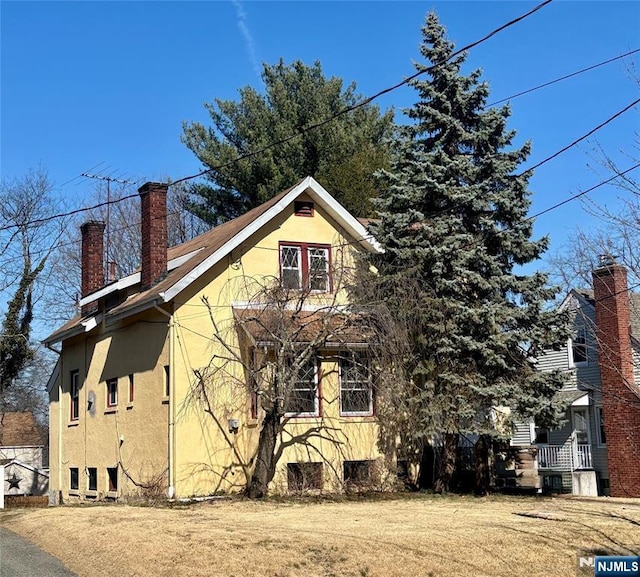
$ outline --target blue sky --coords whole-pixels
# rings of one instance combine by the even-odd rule
[[[61,207],[73,209],[86,203],[96,183],[77,176],[99,164],[95,172],[136,181],[184,177],[202,168],[180,140],[183,121],[208,121],[203,104],[216,98],[235,99],[239,88],[248,84],[260,86],[259,63],[299,59],[309,64],[319,59],[326,74],[357,82],[358,92],[369,96],[413,73],[412,60],[419,58],[420,29],[427,12],[435,9],[457,47],[464,46],[537,5],[533,2],[447,1],[274,2],[270,1],[128,2],[1,2],[1,135],[0,176],[18,177],[31,166],[45,166],[55,184]],[[496,100],[640,47],[640,2],[556,0],[533,15],[470,51],[466,69],[482,68]],[[613,115],[638,97],[639,86],[630,79],[624,63],[619,61],[512,101],[511,127],[518,132],[517,143],[532,140],[531,165],[541,160]],[[606,178],[605,173],[593,173],[590,143],[584,143],[538,169],[531,182],[533,214]],[[551,252],[561,249],[573,227],[591,223],[579,202],[573,202],[537,220],[536,235],[551,234]],[[634,131],[639,128],[637,107],[596,133],[600,144],[625,167],[634,163],[623,155],[632,149]],[[400,108],[414,103],[414,91],[404,87],[378,100],[380,107],[395,106],[401,122]],[[615,206],[618,190],[608,185],[593,192],[593,199]]]

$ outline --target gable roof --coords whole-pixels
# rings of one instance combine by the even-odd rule
[[[31,412],[8,412],[0,414],[0,446],[5,447],[34,446],[38,446],[43,445],[43,440],[41,434],[38,430],[34,416]]]
[[[382,249],[363,224],[343,207],[312,177],[306,177],[296,185],[280,193],[266,202],[242,215],[167,251],[169,269],[165,277],[149,289],[135,294],[119,305],[108,311],[105,316],[111,319],[121,318],[172,300],[181,292],[198,279],[265,225],[284,211],[302,194],[306,194],[332,218],[340,228],[367,252],[380,252]],[[102,318],[85,319],[79,314],[44,340],[49,345],[74,335],[90,331]],[[79,304],[85,305],[125,286],[130,286],[139,282],[139,272],[84,297]]]

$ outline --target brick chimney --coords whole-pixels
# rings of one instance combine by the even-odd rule
[[[105,226],[105,222],[95,221],[88,221],[81,226],[82,243],[81,254],[81,297],[84,297],[101,288],[104,284],[104,265],[103,261],[104,255],[103,237]],[[82,306],[82,314],[86,314],[90,312],[95,308],[94,304]]]
[[[639,389],[635,383],[630,332],[630,299],[627,282],[627,270],[611,257],[602,257],[600,266],[593,271],[593,279],[603,410],[607,449],[611,497],[640,497],[640,400]]]
[[[141,290],[146,290],[163,278],[167,271],[167,217],[166,204],[167,184],[148,182],[138,189],[141,199],[142,241],[141,270]]]

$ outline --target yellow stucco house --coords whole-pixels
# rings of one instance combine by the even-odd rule
[[[50,406],[50,484],[53,500],[119,499],[152,494],[182,498],[243,490],[252,473],[263,413],[244,359],[268,359],[278,338],[265,318],[274,319],[262,289],[275,279],[296,301],[288,320],[312,319],[296,334],[301,346],[314,340],[316,326],[326,333],[294,383],[295,398],[289,401],[286,425],[277,442],[282,454],[269,490],[336,489],[348,482],[372,478],[384,468],[378,442],[373,381],[367,371],[358,370],[342,349],[366,350],[365,340],[352,326],[342,339],[325,312],[344,309],[346,293],[340,271],[349,269],[353,252],[380,250],[361,222],[346,210],[311,176],[249,212],[183,244],[166,250],[166,184],[148,183],[140,188],[142,219],[141,271],[104,285],[103,222],[88,222],[82,226],[82,312],[48,337],[44,343],[59,352],[59,360],[49,382]]]

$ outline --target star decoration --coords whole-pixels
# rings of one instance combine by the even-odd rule
[[[22,480],[22,479],[16,476],[15,471],[12,478],[7,478],[7,482],[9,483],[9,491],[13,488],[20,489],[19,485]]]

